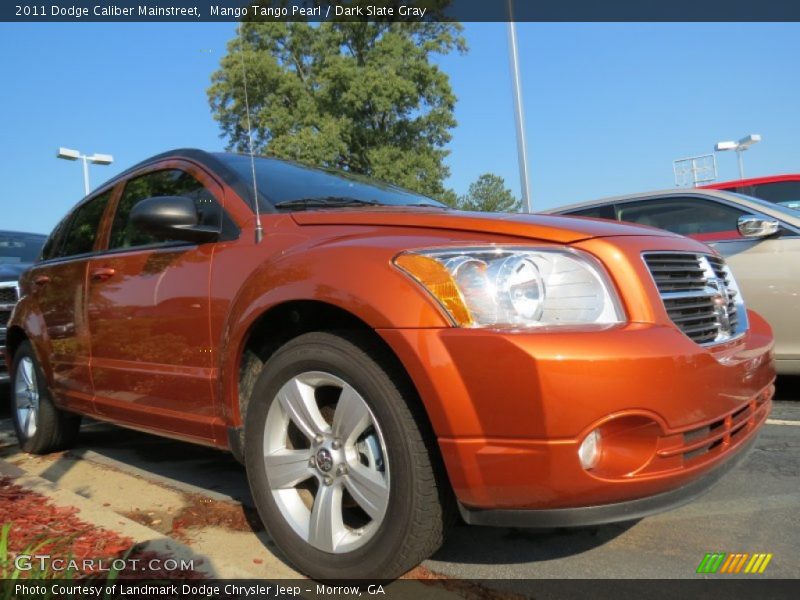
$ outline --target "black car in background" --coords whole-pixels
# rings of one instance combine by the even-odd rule
[[[8,374],[6,370],[5,359],[6,326],[19,295],[17,283],[19,277],[39,256],[47,237],[41,234],[5,231],[0,231],[0,382],[8,381]]]

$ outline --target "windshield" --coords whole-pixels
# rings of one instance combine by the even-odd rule
[[[432,199],[389,184],[374,181],[364,177],[342,172],[316,169],[307,167],[294,163],[271,158],[255,157],[255,167],[260,209],[272,210],[277,204],[298,201],[320,200],[329,199],[347,199],[353,201],[347,206],[376,204],[394,206],[423,206],[444,207],[444,205]],[[248,155],[218,154],[215,156],[236,173],[246,187],[252,190],[252,178],[251,159]]]
[[[46,238],[45,236],[40,236],[33,234],[17,234],[0,232],[0,264],[15,263],[32,263],[39,257]]]

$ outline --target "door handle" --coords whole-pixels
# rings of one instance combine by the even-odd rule
[[[112,268],[103,267],[95,269],[91,272],[91,280],[100,282],[108,280],[116,274],[116,270]]]
[[[33,280],[33,283],[38,286],[44,285],[50,282],[50,277],[45,275],[38,275],[40,276],[36,276]]]

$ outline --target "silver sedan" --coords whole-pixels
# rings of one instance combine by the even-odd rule
[[[800,211],[752,197],[724,191],[696,189],[677,189],[620,196],[551,209],[547,213],[609,219],[658,227],[702,241],[714,247],[726,258],[749,306],[766,318],[773,327],[776,341],[775,349],[777,370],[782,374],[800,374]]]

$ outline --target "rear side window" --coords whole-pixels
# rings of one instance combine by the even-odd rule
[[[68,220],[68,224],[64,233],[63,243],[59,244],[61,248],[55,248],[48,243],[47,252],[52,252],[55,257],[66,257],[89,253],[93,250],[102,217],[112,193],[112,189],[100,195],[79,206]],[[58,229],[54,235],[58,235]]]
[[[697,198],[666,198],[662,199],[627,203],[619,205],[619,217],[621,221],[656,227],[687,236],[699,234],[733,232],[738,236],[737,219],[746,213],[738,209],[724,204]]]
[[[616,220],[616,217],[613,205],[606,205],[602,206],[599,206],[563,213],[569,216],[575,216],[596,218]]]
[[[159,196],[185,196],[193,199],[199,215],[199,224],[220,229],[222,218],[222,208],[209,190],[199,181],[187,172],[177,169],[170,169],[149,173],[133,179],[127,183],[117,208],[112,227],[109,248],[116,249],[155,245],[172,241],[168,238],[158,237],[140,230],[130,222],[130,214],[135,204],[144,199]]]

